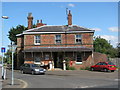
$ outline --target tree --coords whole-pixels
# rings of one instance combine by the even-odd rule
[[[16,35],[21,33],[26,30],[28,30],[28,27],[26,27],[23,25],[18,25],[14,28],[13,26],[10,30],[9,33],[8,38],[16,44],[17,44],[17,39]],[[37,26],[34,24],[33,27],[34,28]]]
[[[12,27],[9,32],[8,38],[16,44],[17,44],[17,39],[16,35],[21,33],[27,29],[26,27],[22,25],[17,25],[19,26],[14,27],[16,28]]]
[[[95,37],[94,44],[94,51],[97,52],[103,53],[108,55],[110,57],[116,57],[117,55],[117,49],[112,46],[107,40],[100,37]]]

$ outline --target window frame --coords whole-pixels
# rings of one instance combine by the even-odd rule
[[[41,43],[41,37],[40,35],[35,35],[34,38],[34,45],[40,45]],[[39,36],[39,41],[40,43],[36,43],[36,42],[38,39],[36,41],[36,36]]]
[[[62,36],[61,34],[56,34],[55,37],[55,44],[60,44],[62,43]],[[59,35],[60,35],[60,40],[61,42],[59,43],[57,43],[56,39],[57,40],[56,36]]]
[[[82,35],[81,34],[75,34],[75,42],[77,44],[83,44],[82,43]],[[80,43],[79,42],[78,43],[76,39],[80,39],[81,41]],[[81,38],[77,38],[77,35],[80,35],[81,37]]]
[[[81,53],[77,53],[76,56],[76,64],[82,64],[82,53],[80,52]],[[80,55],[81,61],[78,61],[78,55]]]
[[[50,60],[50,55],[49,54],[45,54],[45,60]]]

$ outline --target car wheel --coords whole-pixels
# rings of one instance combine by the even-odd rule
[[[111,72],[114,72],[114,70],[111,70]]]
[[[25,73],[22,69],[21,72],[23,75]]]
[[[30,72],[32,73],[32,75],[36,74],[33,72],[35,71]]]
[[[94,68],[89,69],[92,71],[94,71]]]
[[[104,72],[108,72],[108,69],[104,68],[106,69],[103,69]]]

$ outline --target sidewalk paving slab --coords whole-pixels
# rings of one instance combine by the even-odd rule
[[[2,90],[5,90],[5,88],[26,88],[27,86],[26,82],[22,80],[18,79],[14,79],[14,84],[13,85],[11,84],[12,82],[10,78],[5,79],[7,80],[1,80],[2,84]]]

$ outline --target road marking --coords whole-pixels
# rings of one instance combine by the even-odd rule
[[[28,86],[27,82],[24,81],[20,79],[17,79],[25,84],[24,85],[22,88],[26,88]]]
[[[96,87],[98,85],[94,85],[90,86],[79,86],[81,87],[77,86],[76,88],[89,88]]]
[[[114,81],[120,81],[120,79],[114,79]]]

